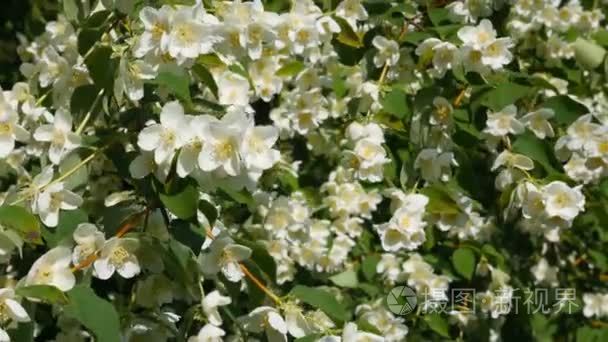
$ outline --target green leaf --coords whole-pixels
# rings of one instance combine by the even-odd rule
[[[427,212],[438,214],[457,214],[460,212],[457,204],[450,196],[445,189],[443,189],[439,186],[432,186],[426,187],[420,190],[420,193],[428,197],[429,198],[429,202],[426,208]]]
[[[355,48],[359,48],[363,47],[362,39],[353,29],[347,21],[340,17],[333,16],[333,18],[340,26],[341,30],[336,39],[341,43],[348,46]]]
[[[87,57],[85,61],[89,74],[97,87],[105,89],[107,93],[111,93],[113,91],[113,87],[118,59],[112,57],[112,48],[108,46],[97,46]]]
[[[100,41],[101,38],[104,32],[103,28],[84,28],[78,33],[77,42],[77,46],[79,54],[86,55],[89,50],[94,46],[96,42]]]
[[[411,112],[409,107],[407,103],[407,99],[406,94],[403,90],[399,89],[393,89],[381,99],[381,103],[385,111],[396,116],[397,117],[402,119],[411,116]]]
[[[312,335],[308,335],[295,339],[295,341],[293,342],[315,342],[319,340],[323,335],[321,334],[310,334]]]
[[[432,8],[428,10],[428,15],[431,21],[434,26],[440,26],[442,23],[449,22],[449,10],[445,8]]]
[[[101,40],[103,33],[107,31],[107,21],[112,11],[102,10],[94,13],[84,22],[81,30],[78,35],[77,44],[78,51],[80,55],[85,56],[90,49],[98,42]]]
[[[67,19],[71,21],[77,21],[79,12],[79,9],[76,0],[63,0],[63,11]]]
[[[548,108],[553,110],[555,114],[555,118],[559,124],[569,125],[581,116],[585,114],[589,113],[589,109],[584,105],[574,100],[568,96],[564,95],[559,95],[548,98],[541,106],[543,108]]]
[[[326,313],[332,319],[343,323],[348,317],[345,307],[340,303],[339,303],[334,295],[320,289],[301,285],[296,285],[289,293],[302,301]]]
[[[514,83],[500,83],[497,87],[482,94],[480,98],[481,104],[489,108],[494,111],[498,111],[509,105],[513,104],[518,100],[534,93],[532,87],[521,85]]]
[[[218,212],[215,206],[211,203],[206,200],[200,200],[198,205],[198,209],[203,213],[208,222],[210,226],[213,226],[218,216]]]
[[[280,68],[276,71],[276,75],[282,77],[289,77],[294,76],[298,74],[305,68],[304,64],[300,61],[296,60],[289,62],[285,64]]]
[[[276,279],[276,263],[274,259],[268,252],[267,247],[259,242],[251,241],[244,239],[235,237],[235,242],[241,245],[243,245],[251,249],[252,253],[250,259],[254,261],[262,272],[263,272],[271,279]]]
[[[449,331],[449,326],[447,322],[443,317],[435,313],[424,316],[424,321],[428,324],[431,329],[440,335],[446,338],[450,338]]]
[[[110,207],[103,208],[103,218],[102,223],[104,230],[105,234],[108,236],[114,235],[119,229],[122,224],[133,215],[134,215],[142,211],[141,207],[134,206],[129,203],[120,203]]]
[[[65,307],[66,314],[77,320],[93,334],[98,342],[115,342],[121,340],[120,325],[119,317],[113,305],[109,302],[97,296],[92,289],[84,285],[78,285],[68,292],[70,304]]]
[[[195,186],[189,184],[176,192],[170,190],[168,193],[164,194],[163,193],[159,194],[162,203],[166,206],[168,210],[179,218],[186,220],[196,215],[198,204],[198,192]]]
[[[371,255],[364,258],[361,265],[361,270],[363,274],[364,277],[369,281],[373,281],[375,278],[377,274],[377,265],[381,259],[382,258],[378,255]]]
[[[59,304],[64,305],[68,303],[68,297],[60,290],[57,287],[49,285],[30,285],[32,286],[17,287],[15,291],[17,295],[30,298],[34,298],[50,304]]]
[[[548,173],[557,172],[551,163],[549,156],[549,148],[544,141],[539,139],[534,134],[527,132],[520,135],[515,141],[512,146],[514,152],[522,154],[529,157],[544,167]]]
[[[24,241],[34,244],[42,244],[40,223],[36,217],[25,209],[25,208],[17,206],[2,206],[0,209],[0,225],[7,229],[17,232]]]
[[[101,89],[95,85],[91,84],[87,84],[75,88],[75,89],[70,100],[70,110],[74,119],[76,122],[80,121],[85,118],[86,113],[90,111],[94,113],[98,112],[101,108],[101,100],[91,109]]]
[[[601,65],[606,55],[606,50],[602,47],[589,40],[578,38],[573,44],[574,51],[577,62],[585,68],[590,69],[594,69]]]
[[[87,167],[79,167],[76,172],[74,172],[63,181],[64,185],[66,189],[72,190],[80,186],[85,185],[88,181],[89,176]],[[77,153],[69,153],[61,162],[59,166],[59,175],[63,176],[73,169],[83,161]]]
[[[457,248],[452,255],[451,260],[454,267],[457,272],[468,280],[472,279],[475,269],[476,264],[475,255],[471,249],[467,248]]]
[[[44,239],[50,247],[56,246],[62,242],[67,240],[71,240],[74,232],[79,224],[88,222],[88,214],[80,209],[69,211],[61,211],[59,215],[59,222],[57,227],[51,231],[49,229],[44,235]]]
[[[167,88],[167,90],[173,94],[179,99],[189,103],[191,102],[190,88],[189,90],[190,79],[187,72],[183,69],[176,65],[169,64],[165,64],[160,67],[157,77],[154,82],[160,86]]]
[[[354,288],[358,287],[359,282],[357,277],[357,273],[353,270],[347,270],[343,272],[330,277],[329,279],[336,285],[340,287]]]
[[[218,87],[211,73],[206,67],[201,64],[196,64],[192,66],[192,71],[197,78],[204,84],[208,87],[217,100],[218,96]]]
[[[556,325],[550,323],[549,319],[540,313],[535,313],[531,318],[530,323],[535,340],[539,342],[549,342],[554,341],[553,335],[554,335],[557,329]]]
[[[246,205],[249,207],[254,205],[254,200],[252,196],[246,189],[238,190],[231,189],[225,186],[220,186],[221,191],[223,192],[236,202],[241,204]]]
[[[602,252],[595,250],[589,250],[587,251],[593,261],[593,264],[601,270],[605,272],[606,271],[608,271],[608,256],[603,252]]]
[[[595,42],[603,46],[608,47],[608,30],[604,29],[600,29],[591,35]]]

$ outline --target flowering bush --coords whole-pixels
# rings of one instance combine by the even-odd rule
[[[597,1],[468,0],[449,2],[359,0],[325,1],[64,0],[56,17],[33,40],[20,35],[21,81],[0,92],[0,261],[3,271],[0,293],[0,341],[104,341],[325,341],[529,340],[608,341],[608,116],[605,5]]]

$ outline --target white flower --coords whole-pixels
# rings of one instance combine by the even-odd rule
[[[189,58],[196,58],[201,54],[210,53],[214,44],[220,40],[216,33],[212,23],[204,23],[198,16],[198,11],[204,11],[203,6],[196,6],[192,7],[182,7],[175,11],[172,18],[172,26],[169,33],[167,45],[169,54],[179,61]]]
[[[414,163],[414,167],[420,170],[422,177],[429,182],[446,181],[449,179],[451,172],[451,165],[457,165],[452,152],[442,152],[434,148],[428,148],[422,150],[418,155]]]
[[[336,15],[343,18],[355,29],[357,21],[362,21],[368,19],[368,14],[364,7],[359,0],[346,0],[341,2],[340,2],[336,8]]]
[[[129,171],[132,177],[136,179],[142,179],[150,174],[154,173],[155,177],[162,182],[164,182],[169,173],[171,166],[171,161],[169,160],[165,161],[159,165],[156,164],[154,160],[154,152],[149,152],[143,151],[143,153],[135,158],[129,165]]]
[[[387,39],[384,37],[379,35],[373,38],[372,44],[378,51],[374,58],[374,64],[379,68],[383,67],[385,64],[389,66],[396,65],[399,59],[399,45],[395,41]]]
[[[196,336],[191,336],[188,340],[188,342],[222,342],[224,338],[222,338],[225,334],[224,330],[218,327],[211,324],[206,324],[199,332]]]
[[[433,50],[435,46],[442,42],[442,41],[436,38],[428,38],[418,45],[415,51],[416,55],[420,56],[421,60],[425,61],[429,61],[432,59],[434,52],[434,50]]]
[[[183,108],[179,102],[173,101],[164,105],[161,111],[160,118],[160,124],[153,124],[145,128],[139,133],[138,140],[138,144],[141,149],[145,151],[154,151],[154,160],[157,165],[169,161],[173,158],[175,151],[185,143],[184,139],[189,128],[184,112]]]
[[[139,262],[135,253],[139,245],[139,240],[132,238],[123,238],[113,237],[106,241],[100,253],[99,257],[93,264],[94,274],[97,278],[105,280],[110,278],[116,272],[124,278],[131,278],[140,273],[140,267]]]
[[[356,324],[352,322],[350,322],[344,325],[342,339],[343,342],[384,342],[385,340],[384,338],[375,334],[367,332],[362,331],[358,331],[358,328]]]
[[[131,101],[137,101],[143,98],[144,94],[144,80],[150,80],[156,78],[156,71],[152,66],[141,60],[137,60],[133,62],[129,62],[127,58],[122,58],[119,65],[118,74],[114,84],[114,94],[119,103],[122,101],[123,92]]]
[[[200,153],[198,159],[199,167],[204,171],[213,171],[218,169],[231,176],[236,176],[240,173],[241,165],[241,159],[239,151],[241,150],[241,143],[243,139],[243,135],[246,131],[253,123],[250,117],[241,110],[236,110],[228,113],[219,121],[209,123],[207,132],[205,132],[206,140]]]
[[[528,157],[524,155],[515,153],[505,150],[499,154],[494,163],[491,169],[493,171],[497,169],[502,166],[506,166],[508,168],[515,168],[528,171],[534,169],[534,164],[532,160]]]
[[[69,248],[61,246],[51,249],[34,262],[27,275],[25,281],[25,285],[49,285],[57,287],[60,290],[65,292],[69,290],[75,285],[76,279],[70,267],[71,257],[71,252]]]
[[[497,112],[493,112],[489,111],[487,115],[486,127],[483,131],[495,137],[502,137],[511,134],[519,134],[524,133],[525,127],[517,118],[517,109],[515,105],[510,105]]]
[[[215,290],[205,296],[202,301],[202,308],[210,324],[217,326],[222,326],[222,320],[217,307],[227,305],[231,303],[231,297],[222,296],[217,290]]]
[[[184,139],[185,143],[180,151],[176,166],[176,172],[182,178],[187,176],[193,172],[198,165],[198,157],[202,149],[205,139],[204,134],[209,130],[208,126],[210,122],[218,120],[208,115],[200,115],[189,118],[189,125],[191,129],[182,133],[186,138]]]
[[[501,69],[505,65],[509,64],[512,60],[513,56],[509,50],[514,45],[510,38],[500,38],[495,40],[484,48],[482,53],[481,60],[483,64],[489,66],[491,69],[496,70]]]
[[[552,126],[548,120],[554,116],[554,111],[550,109],[543,108],[536,111],[531,112],[525,115],[521,118],[521,122],[533,132],[539,139],[543,139],[546,137],[554,137],[554,131]]]
[[[23,127],[18,124],[18,116],[17,114],[6,100],[4,96],[2,88],[0,88],[0,158],[5,158],[13,151],[16,141],[26,142],[29,138],[29,134]]]
[[[72,261],[75,265],[79,264],[103,247],[105,241],[105,237],[103,233],[99,231],[95,225],[88,223],[83,223],[78,225],[73,234],[73,238],[76,243],[76,245],[73,250],[72,257]]]
[[[447,70],[451,70],[457,61],[457,55],[456,57],[457,48],[455,45],[448,42],[441,42],[432,47],[433,53],[433,57],[432,59],[434,68],[433,72],[433,76],[439,78],[443,77]]]
[[[371,123],[363,125],[357,122],[353,122],[346,128],[346,133],[347,137],[353,141],[355,141],[363,139],[367,139],[377,144],[381,144],[384,143],[384,134],[382,129],[379,125],[375,123]]]
[[[49,227],[56,227],[58,223],[59,211],[62,210],[73,210],[78,208],[83,202],[82,198],[78,195],[64,188],[64,183],[60,183],[51,184],[51,185],[45,188],[45,190],[41,192],[37,199],[35,208],[44,224]]]
[[[409,250],[415,249],[419,246],[427,239],[424,230],[426,223],[423,218],[425,212],[425,208],[429,200],[426,196],[419,194],[411,194],[403,197],[401,206],[397,209],[388,223],[377,226],[380,235],[383,248],[387,251],[396,251],[403,248]]]
[[[235,244],[231,238],[227,237],[219,237],[212,241],[209,252],[205,253],[201,253],[200,258],[201,264],[201,268],[204,274],[210,275],[214,275],[221,271],[228,280],[234,282],[240,281],[245,276],[240,266],[240,262],[250,257],[252,250],[249,248],[241,245]]]
[[[582,194],[580,185],[574,188],[570,188],[566,183],[559,181],[555,181],[546,185],[542,188],[543,200],[547,214],[551,217],[558,217],[567,221],[571,221],[582,211],[584,211],[585,201],[585,196]]]
[[[482,19],[478,26],[465,26],[460,29],[457,34],[459,39],[462,41],[464,45],[469,46],[475,49],[480,50],[493,43],[496,38],[496,32],[493,27],[491,22],[487,19]]]
[[[583,312],[584,316],[588,318],[593,317],[601,318],[608,315],[608,294],[594,293],[584,293],[583,298],[584,305]]]
[[[139,13],[139,17],[144,26],[145,30],[140,36],[134,50],[134,55],[137,57],[142,57],[149,52],[154,51],[166,51],[169,39],[168,32],[171,20],[171,17],[174,10],[169,5],[163,5],[159,10],[149,7],[144,7]]]
[[[15,291],[11,288],[2,288],[0,291],[0,316],[3,324],[6,324],[10,319],[11,323],[24,322],[29,322],[30,318],[26,310],[22,306],[17,299],[15,295]]]
[[[278,131],[276,127],[272,126],[251,126],[245,133],[243,142],[241,146],[241,154],[247,168],[256,168],[262,170],[270,169],[280,158],[280,152],[272,148],[278,138]]]
[[[238,319],[242,323],[245,330],[256,333],[265,332],[269,342],[282,342],[287,341],[286,337],[287,331],[287,326],[283,318],[278,311],[274,308],[266,306],[262,306],[255,309],[245,316]]]
[[[452,105],[446,98],[437,96],[433,99],[433,103],[434,109],[431,114],[429,122],[433,125],[450,126],[452,122],[452,114],[454,110]]]
[[[545,258],[541,258],[536,265],[535,265],[530,269],[535,279],[535,283],[542,283],[547,284],[553,286],[558,286],[557,274],[559,270],[558,267],[551,267]]]
[[[489,70],[487,66],[482,62],[483,53],[482,51],[475,49],[469,46],[463,46],[459,51],[459,61],[463,66],[466,72],[472,71],[477,72],[481,74],[486,74]]]
[[[236,73],[230,71],[226,71],[220,75],[217,81],[218,91],[218,103],[224,105],[247,106],[249,103],[249,81],[244,77]]]
[[[303,314],[303,310],[297,304],[290,302],[284,304],[283,309],[286,324],[289,334],[296,338],[299,338],[307,335],[312,332],[311,328],[309,324]]]
[[[592,114],[587,114],[580,117],[569,126],[567,130],[568,137],[567,143],[567,147],[571,150],[575,150],[580,149],[584,147],[589,144],[593,144],[593,136],[595,132],[599,130],[599,125],[591,122],[592,118],[593,118]]]
[[[49,159],[53,164],[58,165],[64,156],[81,144],[81,139],[77,134],[72,132],[72,115],[66,110],[60,109],[56,111],[53,124],[40,126],[34,133],[34,139],[41,142],[50,142]]]

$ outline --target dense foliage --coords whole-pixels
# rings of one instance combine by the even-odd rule
[[[0,37],[0,189],[0,341],[222,341],[336,341],[519,340],[608,341],[608,70],[605,4],[599,1],[497,0],[420,1],[400,0],[279,0],[269,1],[109,0],[9,1],[1,13]]]

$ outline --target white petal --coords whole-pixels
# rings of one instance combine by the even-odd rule
[[[71,131],[72,125],[72,117],[70,113],[66,110],[62,109],[60,109],[56,111],[54,119],[54,127],[64,132],[67,132]]]
[[[44,125],[37,128],[34,134],[34,139],[37,141],[43,142],[47,142],[52,140],[54,131],[54,127],[51,125]]]
[[[14,148],[15,142],[14,138],[10,135],[9,135],[4,134],[0,135],[0,158],[4,158],[8,156],[13,150]]]
[[[140,133],[138,137],[138,146],[144,150],[148,151],[152,151],[158,146],[160,142],[160,138],[163,130],[161,126],[157,124],[144,128]]]
[[[10,312],[11,317],[15,320],[19,322],[29,322],[30,318],[27,312],[21,305],[21,304],[16,301],[12,299],[6,299],[4,302]]]
[[[133,160],[129,166],[129,170],[132,177],[136,179],[141,179],[153,172],[154,166],[152,159],[148,156],[140,155]]]
[[[136,259],[134,260],[129,260],[125,262],[122,266],[117,269],[117,271],[123,278],[127,278],[128,279],[133,277],[140,273],[141,270],[139,264],[138,264]]]
[[[93,265],[96,277],[103,280],[109,279],[113,274],[115,270],[115,268],[113,264],[109,263],[109,260],[106,258],[102,259],[99,259],[95,261]]]
[[[58,288],[62,291],[68,291],[73,288],[76,282],[75,276],[69,267],[61,270],[55,270],[51,284]]]

